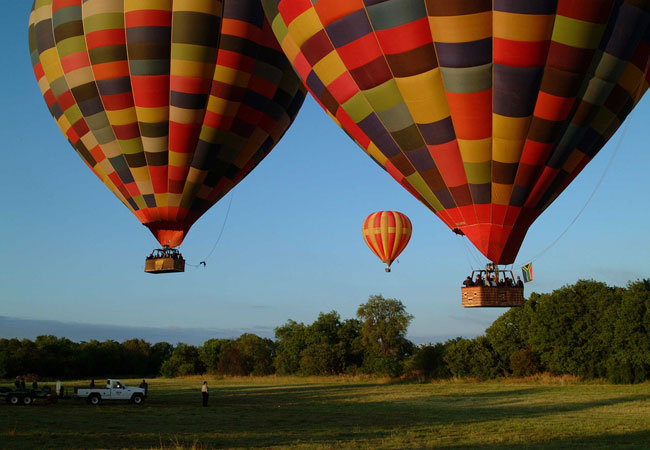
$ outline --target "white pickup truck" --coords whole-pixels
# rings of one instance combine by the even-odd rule
[[[104,400],[127,400],[134,404],[138,405],[143,403],[145,399],[145,389],[125,386],[120,380],[112,379],[108,379],[104,388],[99,388],[95,387],[89,388],[75,388],[75,398],[80,399],[86,399],[87,402],[93,405],[97,405]]]

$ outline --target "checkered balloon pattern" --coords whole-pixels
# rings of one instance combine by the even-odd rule
[[[366,153],[456,232],[465,234],[489,260],[503,265],[513,262],[530,225],[553,202],[617,130],[648,88],[650,0],[261,0],[278,41],[307,88],[336,123],[342,127]]]
[[[35,0],[29,22],[29,44],[35,75],[50,112],[72,146],[90,168],[154,235],[162,245],[173,247],[179,245],[194,222],[250,172],[274,147],[291,124],[305,98],[305,90],[277,42],[257,0]]]

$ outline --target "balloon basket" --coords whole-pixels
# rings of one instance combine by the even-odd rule
[[[524,301],[523,288],[499,286],[498,287],[488,286],[461,287],[462,293],[462,306],[466,308],[475,307],[523,307]]]
[[[385,270],[386,273],[390,273],[391,271],[392,270],[388,267],[386,267]]]
[[[522,307],[524,304],[524,291],[523,287],[517,287],[514,278],[513,272],[509,270],[500,269],[497,264],[487,263],[485,270],[473,270],[471,276],[472,284],[461,288],[462,302],[462,306],[466,308],[475,307]]]
[[[165,273],[184,272],[185,266],[185,261],[179,251],[172,248],[167,247],[154,250],[146,259],[144,272],[154,274]]]

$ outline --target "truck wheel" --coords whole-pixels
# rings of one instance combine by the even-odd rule
[[[20,396],[16,395],[17,394],[13,394],[7,397],[7,402],[12,405],[19,405],[20,403]]]
[[[26,405],[31,405],[33,401],[33,398],[29,395],[27,395],[22,398],[22,404],[28,406]]]
[[[89,396],[88,402],[92,405],[96,405],[100,404],[101,400],[101,398],[99,395],[95,394]]]
[[[131,399],[131,402],[134,404],[139,405],[143,403],[144,399],[144,397],[140,394],[134,394]]]

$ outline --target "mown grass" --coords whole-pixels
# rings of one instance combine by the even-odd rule
[[[69,400],[50,405],[41,403],[28,407],[14,407],[0,403],[0,448],[5,449],[82,449],[185,449],[237,448],[314,449],[464,448],[481,449],[498,447],[535,449],[548,448],[626,448],[635,449],[650,448],[650,384],[632,385],[614,385],[602,383],[581,383],[568,379],[548,378],[477,383],[447,381],[431,383],[392,383],[388,380],[341,378],[281,378],[277,377],[226,379],[207,378],[211,389],[209,408],[202,408],[199,389],[203,378],[149,380],[151,398],[142,406],[106,403],[96,406]],[[126,380],[127,384],[137,384],[140,380]]]

